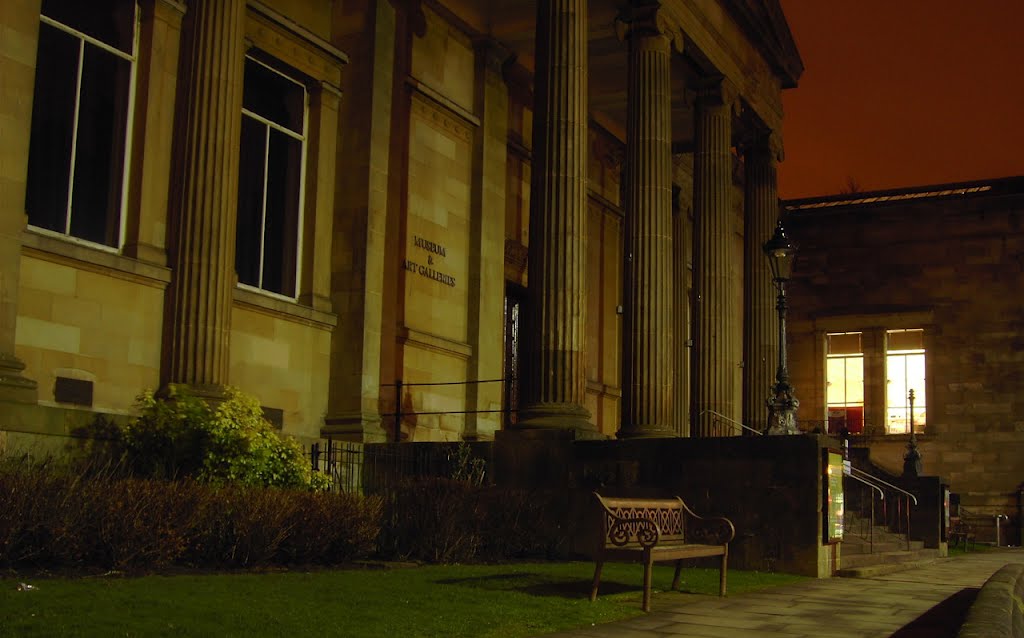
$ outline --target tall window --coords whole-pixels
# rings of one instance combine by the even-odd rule
[[[829,421],[829,431],[837,433],[845,428],[851,433],[863,432],[864,393],[864,358],[861,340],[862,332],[826,334],[827,349],[826,370],[826,398]]]
[[[923,341],[923,329],[887,331],[886,373],[887,379],[887,433],[909,433],[912,421],[915,432],[922,432],[926,423],[925,362],[925,351]],[[912,411],[909,397],[912,390],[914,398]]]
[[[96,0],[88,2],[42,0],[27,182],[26,207],[31,227],[115,248],[122,243],[123,213],[126,187],[127,157],[133,103],[137,16],[135,2],[123,0]]]
[[[294,299],[296,295],[303,206],[308,104],[307,92],[304,84],[260,61],[247,57],[245,61],[238,212],[236,242],[236,267],[240,284]]]

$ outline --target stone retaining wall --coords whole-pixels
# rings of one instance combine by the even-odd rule
[[[987,580],[968,612],[966,620],[958,633],[958,638],[995,638],[1024,637],[1024,564],[1010,564],[1003,567]]]

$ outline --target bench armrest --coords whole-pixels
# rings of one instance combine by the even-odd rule
[[[698,517],[692,521],[688,529],[687,535],[689,542],[712,545],[724,545],[728,543],[734,538],[735,530],[731,521],[723,517],[714,517],[702,518]]]
[[[633,535],[643,548],[653,547],[659,542],[661,534],[659,527],[654,521],[646,518],[616,518],[608,532],[608,539],[613,545],[623,546],[629,543]]]
[[[679,499],[683,509],[690,519],[687,529],[687,541],[696,543],[714,545],[724,545],[730,542],[735,536],[735,528],[731,521],[724,517],[702,517],[694,513],[683,501]]]

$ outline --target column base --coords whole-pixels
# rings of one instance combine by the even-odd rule
[[[35,404],[38,400],[38,387],[36,381],[22,375],[26,365],[12,354],[0,353],[0,401],[16,403],[24,403]]]
[[[352,413],[337,414],[326,417],[324,425],[320,431],[321,438],[327,438],[335,440],[368,443],[380,443],[389,441],[389,435],[380,425],[380,416],[374,413],[356,412]]]
[[[518,427],[496,432],[494,448],[495,479],[501,485],[524,489],[565,489],[575,486],[577,470],[574,446],[577,441],[604,438],[598,432],[559,427],[523,429]]]
[[[561,430],[574,432],[576,440],[585,439],[601,439],[606,438],[597,431],[594,425],[590,422],[591,416],[590,412],[581,406],[568,403],[542,403],[524,407],[519,410],[520,420],[513,426],[502,432],[541,430],[557,431]]]

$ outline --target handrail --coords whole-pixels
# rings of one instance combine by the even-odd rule
[[[847,476],[852,479],[867,485],[878,492],[880,499],[884,501],[885,499],[884,493],[880,487],[868,481],[856,476],[852,474],[848,474]]]
[[[878,477],[851,466],[849,476],[856,480],[870,485],[875,489],[881,491],[880,484],[889,489],[893,490],[897,497],[896,506],[898,510],[902,508],[901,494],[907,498],[907,504],[904,512],[906,521],[906,537],[907,549],[909,550],[911,546],[910,531],[910,509],[912,500],[914,506],[920,505],[915,495],[884,480]],[[903,518],[903,514],[897,511],[897,518]],[[880,500],[884,501],[884,494]],[[888,515],[886,519],[888,522]]]
[[[706,414],[710,414],[716,416],[745,430],[752,432],[757,435],[762,435],[762,432],[724,415],[714,410],[706,409],[699,413],[698,420]]]
[[[874,502],[872,498],[870,504],[871,508],[869,534],[869,552],[873,554],[874,552],[874,538],[875,516]],[[850,478],[866,485],[870,488],[878,492],[881,501],[885,500],[884,492],[876,485],[852,474],[844,475]]]
[[[915,495],[871,474],[865,472],[854,467],[851,467],[851,472],[855,472],[870,478],[872,480],[907,496],[913,500],[914,505],[919,505],[918,501]]]

